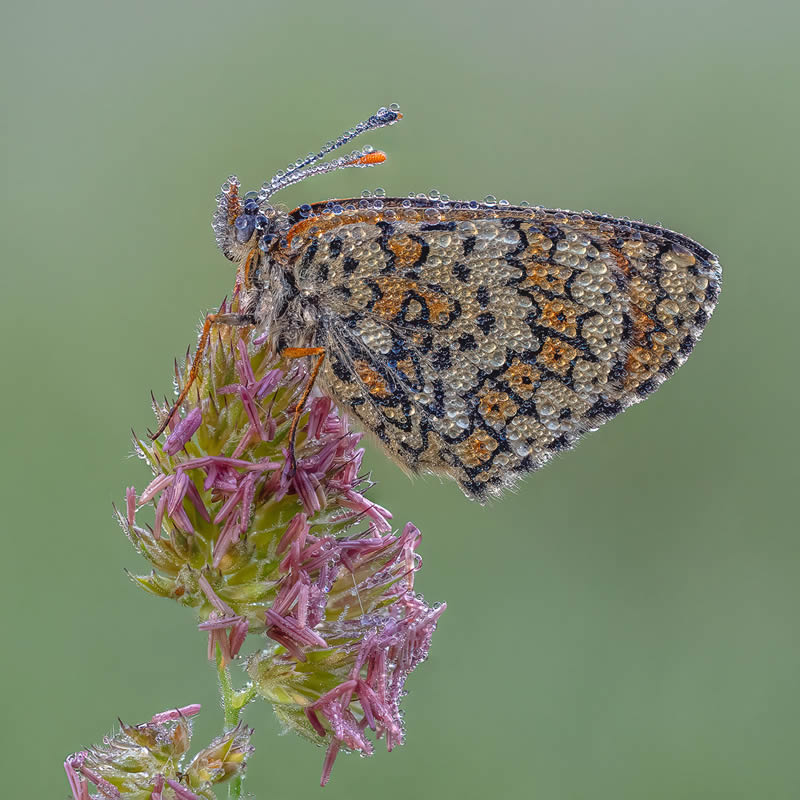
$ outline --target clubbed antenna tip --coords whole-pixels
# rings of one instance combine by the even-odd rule
[[[313,164],[322,160],[326,155],[340,148],[363,133],[393,124],[403,117],[396,103],[385,107],[381,107],[375,114],[344,133],[334,141],[329,142],[316,154],[312,153],[289,166],[286,171],[279,172],[268,182],[264,184],[258,198],[263,203],[278,191],[314,175],[322,174],[347,167],[366,167],[383,163],[387,157],[382,151],[375,151],[369,146],[348,156],[321,163],[309,168]]]

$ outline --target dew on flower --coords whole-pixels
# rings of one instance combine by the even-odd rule
[[[152,594],[193,608],[207,640],[208,658],[220,658],[223,666],[241,660],[245,648],[251,653],[244,661],[256,695],[270,702],[285,726],[327,746],[323,778],[329,778],[337,754],[343,750],[368,755],[374,750],[364,727],[392,749],[405,735],[400,706],[407,677],[427,655],[432,633],[445,606],[429,607],[414,590],[414,574],[420,567],[418,530],[410,523],[394,534],[391,513],[367,497],[371,484],[362,472],[362,433],[354,432],[331,400],[315,389],[307,399],[297,430],[293,466],[288,459],[286,434],[308,376],[303,362],[282,360],[256,336],[249,337],[227,327],[212,340],[182,417],[164,441],[135,443],[153,470],[153,478],[138,496],[130,489],[119,522],[138,551],[155,569],[148,575],[132,576],[135,583]],[[146,507],[156,518],[151,531],[136,521]],[[219,313],[231,313],[232,308],[224,303]]]

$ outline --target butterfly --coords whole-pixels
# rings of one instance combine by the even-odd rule
[[[239,312],[208,315],[188,381],[158,433],[162,432],[188,392],[213,325],[256,326],[283,357],[314,359],[300,409],[315,383],[376,438],[389,457],[411,473],[430,472],[453,477],[468,497],[484,502],[573,444],[583,435],[650,394],[687,359],[714,309],[720,290],[721,271],[717,257],[695,241],[663,227],[587,212],[580,213],[495,202],[457,202],[435,194],[398,198],[379,195],[307,204],[290,211],[270,202],[277,191],[312,176],[348,167],[366,167],[384,162],[386,154],[366,148],[327,162],[324,157],[360,134],[395,123],[403,116],[392,104],[277,175],[258,191],[240,195],[238,178],[228,178],[218,196],[213,227],[221,252],[238,266]],[[289,433],[293,443],[299,410]]]

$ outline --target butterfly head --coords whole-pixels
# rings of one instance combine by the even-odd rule
[[[240,196],[240,181],[233,175],[222,185],[212,223],[219,248],[230,261],[241,262],[256,246],[265,251],[285,233],[289,225],[288,214],[281,208],[274,208],[269,200],[277,191],[313,176],[348,167],[366,167],[379,164],[386,160],[386,155],[369,147],[353,151],[350,155],[325,161],[324,157],[363,133],[393,124],[403,117],[396,105],[379,108],[373,116],[344,133],[334,141],[330,142],[318,152],[299,159],[265,183],[258,192],[247,192],[244,196]]]
[[[218,246],[224,255],[231,261],[238,262],[251,250],[256,247],[266,251],[282,227],[281,223],[286,219],[286,214],[266,203],[255,192],[248,192],[242,197],[239,190],[240,184],[237,176],[232,176],[222,185],[220,193],[217,197],[217,205],[212,224]]]

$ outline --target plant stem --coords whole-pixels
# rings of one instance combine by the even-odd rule
[[[243,690],[237,690],[233,688],[229,672],[222,656],[220,648],[218,646],[216,662],[223,708],[225,730],[231,730],[239,724],[242,709],[256,696],[256,689],[252,684],[248,684]],[[243,776],[239,775],[232,779],[228,786],[228,800],[240,800],[242,790]]]

